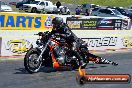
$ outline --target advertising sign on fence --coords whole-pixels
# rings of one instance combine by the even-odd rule
[[[110,46],[116,46],[117,44],[117,42],[118,38],[116,37],[100,37],[94,38],[90,37],[92,38],[82,38],[83,40],[87,42],[88,47],[98,47],[107,46],[105,47]]]
[[[66,21],[66,22],[71,29],[76,30],[76,29],[79,30],[77,29],[84,30],[128,30],[128,25],[129,27],[128,21],[122,19],[116,18],[117,19],[109,18],[93,18],[85,19],[81,18],[77,19],[79,18],[68,17]]]
[[[32,46],[35,47],[36,45],[36,41],[38,38],[38,36],[33,35],[39,32],[50,31],[51,31],[52,25],[52,20],[55,16],[54,14],[54,16],[47,14],[22,13],[18,13],[10,12],[12,13],[1,12],[0,19],[0,54],[3,56],[21,55],[25,55],[25,54]],[[100,50],[111,49],[128,48],[132,48],[132,31],[119,31],[122,30],[127,29],[129,24],[128,23],[126,20],[119,19],[115,18],[117,19],[108,18],[110,19],[93,17],[88,16],[88,20],[87,18],[83,18],[69,17],[60,15],[64,19],[68,18],[67,19],[66,21],[68,25],[72,30],[78,38],[81,38],[87,43],[89,51],[90,50]],[[59,17],[59,15],[58,16],[56,17]],[[11,31],[14,30],[16,31]]]
[[[12,30],[12,29],[19,30],[40,30],[51,29],[52,27],[52,20],[54,16],[45,14],[39,14],[27,13],[29,14],[21,13],[11,13],[1,12],[0,19],[0,25],[1,29]]]
[[[132,31],[127,30],[129,31],[112,30],[108,31],[108,30],[90,30],[72,30],[74,34],[78,36],[76,37],[83,39],[87,44],[88,49],[91,50],[99,50],[114,49],[114,50],[122,48],[132,48]],[[39,30],[31,30],[33,31],[28,30],[24,30],[24,32],[19,30],[11,31],[13,30],[0,30],[0,36],[2,36],[1,49],[1,55],[4,56],[21,55],[25,55],[25,54],[32,46],[35,47],[36,45],[36,40],[40,37],[37,35],[33,35],[39,32],[41,31]],[[46,30],[42,30],[43,32]],[[5,35],[7,36],[4,36]]]
[[[86,20],[82,20],[82,28],[85,29],[96,29],[97,19],[84,19]]]
[[[101,19],[95,19],[98,20],[96,27],[97,27],[97,30],[114,30],[114,22],[113,21],[115,20],[111,19],[99,18]]]

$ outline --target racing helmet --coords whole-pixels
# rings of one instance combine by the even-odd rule
[[[63,22],[63,18],[59,17],[55,17],[52,21],[52,24],[57,26],[62,24]]]

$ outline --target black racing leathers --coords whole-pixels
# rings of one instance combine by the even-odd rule
[[[77,57],[83,62],[81,62],[83,67],[83,64],[85,68],[86,63],[89,61],[92,61],[90,59],[92,58],[93,59],[95,63],[100,63],[109,64],[113,64],[114,63],[114,65],[117,64],[111,61],[104,59],[98,56],[94,55],[90,53],[89,52],[88,47],[87,49],[87,44],[81,39],[76,36],[70,29],[66,24],[64,24],[62,25],[58,28],[56,29],[58,30],[53,30],[52,29],[51,34],[58,35],[59,33],[59,37],[60,36],[62,40],[65,39],[67,43],[71,46],[70,48],[74,51],[76,51],[77,48],[80,49],[80,52],[76,52]],[[89,60],[88,59],[89,57]]]
[[[54,30],[54,28],[51,32],[51,34],[53,34],[60,37],[62,41],[64,38],[68,44],[70,44],[71,47],[72,45],[72,44],[75,40],[73,34],[72,36],[72,32],[71,32],[66,24],[64,24],[58,27]]]
[[[84,59],[82,56],[80,56],[79,52],[76,51],[76,49],[77,47],[76,46],[77,44],[74,44],[77,43],[77,39],[79,38],[69,28],[66,24],[64,24],[58,27],[57,30],[55,30],[54,29],[51,31],[51,34],[53,34],[58,36],[59,35],[62,40],[65,39],[69,46],[70,46],[70,48],[72,51],[75,51],[74,54],[76,54],[77,58],[79,58],[82,61],[81,64],[83,64],[83,61],[84,61],[83,59]],[[79,45],[79,44],[78,44]]]

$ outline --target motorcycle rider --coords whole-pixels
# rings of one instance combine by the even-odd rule
[[[56,17],[52,20],[53,28],[51,32],[51,36],[53,34],[58,36],[59,35],[62,41],[65,40],[66,40],[66,41],[72,50],[75,51],[76,47],[75,49],[76,46],[75,41],[76,41],[75,37],[71,31],[70,31],[68,26],[63,22],[63,18],[57,17]],[[82,66],[84,66],[85,67],[87,63],[85,63],[85,59],[84,61],[83,57],[81,57],[77,51],[76,53],[74,52],[76,55],[81,61]]]
[[[66,42],[70,45],[72,50],[75,51],[76,51],[77,48],[82,47],[83,47],[81,51],[81,53],[77,52],[76,53],[76,54],[81,61],[81,64],[82,68],[85,68],[87,64],[88,60],[84,57],[81,56],[88,56],[86,57],[90,59],[91,57],[91,61],[94,60],[92,61],[96,63],[100,63],[111,64],[116,65],[118,64],[111,61],[105,59],[101,59],[103,58],[97,56],[90,53],[89,52],[87,46],[87,45],[83,40],[78,38],[70,29],[67,25],[67,24],[63,22],[63,18],[59,17],[55,17],[52,21],[53,28],[51,32],[51,36],[52,34],[57,35],[58,35],[60,36],[62,40],[66,40]],[[83,55],[80,55],[81,54]]]

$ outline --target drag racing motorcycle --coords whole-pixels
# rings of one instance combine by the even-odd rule
[[[35,34],[39,36],[39,39],[36,40],[37,47],[29,49],[26,54],[24,60],[24,65],[26,70],[30,73],[35,73],[39,71],[41,67],[41,66],[48,67],[52,67],[56,69],[63,67],[71,67],[73,69],[78,69],[81,63],[76,54],[75,55],[75,51],[73,51],[68,47],[70,47],[66,42],[65,40],[60,40],[60,37],[54,36],[56,35],[51,35],[50,32],[46,31],[47,32],[40,32],[37,34]]]
[[[56,69],[67,67],[66,68],[78,69],[82,64],[82,59],[80,59],[80,57],[84,58],[83,61],[84,59],[86,63],[90,63],[88,62],[91,61],[97,64],[107,64],[118,65],[117,63],[107,60],[92,54],[88,52],[88,49],[86,44],[79,43],[84,41],[80,40],[82,39],[78,39],[74,44],[76,44],[72,47],[76,49],[71,49],[71,47],[65,40],[61,40],[61,38],[55,35],[51,35],[51,33],[47,31],[45,32],[39,32],[38,34],[34,34],[39,36],[39,40],[38,38],[36,42],[37,46],[38,47],[33,48],[33,47],[28,50],[24,58],[24,65],[26,70],[30,73],[35,73],[39,71],[41,67],[41,66],[48,67],[52,67]],[[77,52],[79,53],[76,53]]]

